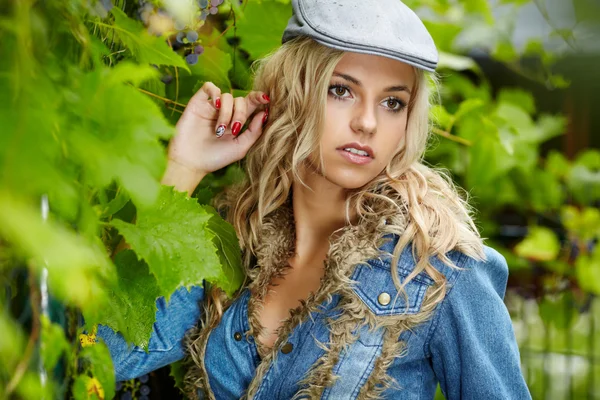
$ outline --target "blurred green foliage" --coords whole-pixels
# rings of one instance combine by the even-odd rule
[[[0,343],[0,393],[28,398],[59,397],[68,392],[76,399],[111,398],[115,390],[109,355],[101,343],[80,349],[78,336],[100,322],[120,331],[131,343],[146,347],[154,319],[156,297],[169,295],[179,286],[201,285],[204,279],[232,293],[242,284],[241,260],[234,230],[207,204],[216,191],[244,177],[240,165],[232,165],[205,178],[192,199],[159,184],[166,164],[165,144],[174,133],[174,125],[190,97],[208,79],[224,90],[242,95],[252,88],[251,62],[275,49],[291,12],[289,0],[226,1],[205,23],[193,9],[186,28],[200,32],[198,42],[177,44],[172,22],[159,28],[152,23],[166,15],[156,11],[167,2],[152,0],[152,18],[144,24],[138,20],[141,5],[117,0],[109,11],[104,1],[72,0],[57,2],[11,1],[0,6],[0,127],[0,280],[5,290],[0,317],[3,339]],[[567,284],[584,293],[600,293],[596,277],[600,268],[600,250],[591,244],[599,235],[600,153],[590,150],[569,161],[555,150],[543,155],[540,147],[565,132],[566,117],[539,113],[532,93],[512,86],[494,93],[483,71],[469,55],[470,49],[482,49],[517,73],[555,89],[569,85],[565,78],[553,73],[552,66],[558,57],[537,39],[518,49],[510,41],[512,25],[497,20],[487,0],[406,0],[421,16],[440,49],[441,102],[432,108],[433,136],[427,161],[450,170],[458,183],[470,193],[484,237],[497,238],[502,228],[501,213],[507,210],[525,219],[529,234],[511,247],[492,241],[488,242],[504,254],[514,272],[541,267],[550,278],[543,281],[549,291]],[[34,309],[30,334],[9,311],[17,288],[9,282],[13,270],[25,267],[31,275],[31,302],[39,302],[37,281],[44,268],[48,271],[50,291],[61,303],[83,314],[88,325],[67,331]],[[62,379],[40,384],[31,347],[38,342],[46,371],[65,365]],[[563,329],[571,324],[555,311],[564,305],[543,300],[540,316]],[[122,234],[133,248],[111,259]],[[198,45],[204,46],[197,63],[190,65],[183,59]],[[581,18],[587,18],[594,5],[578,0],[575,5]],[[501,0],[516,12],[529,0]],[[40,205],[46,195],[51,209],[47,220],[43,219]],[[569,41],[568,32],[554,32]],[[522,63],[529,56],[539,62]],[[552,221],[552,226],[540,225],[539,221]]]

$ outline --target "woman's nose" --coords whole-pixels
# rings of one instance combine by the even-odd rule
[[[356,107],[355,113],[351,122],[351,128],[356,132],[365,133],[370,135],[376,133],[377,125],[376,106],[372,106],[368,104],[357,104]]]

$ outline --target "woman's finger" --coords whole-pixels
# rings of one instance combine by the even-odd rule
[[[216,133],[217,137],[221,137],[226,131],[228,126],[230,125],[233,112],[233,108],[234,104],[233,97],[230,93],[221,93],[221,106],[219,110],[219,115],[217,119],[216,129]]]
[[[270,99],[267,94],[261,91],[252,91],[246,96],[247,108],[247,115],[252,115],[256,110],[259,106],[268,104],[270,103]]]
[[[245,155],[250,148],[259,138],[263,131],[263,121],[265,112],[259,112],[253,117],[248,126],[246,130],[242,134],[237,136],[235,140],[239,143]]]
[[[205,82],[202,86],[192,97],[188,103],[186,109],[190,109],[191,112],[197,116],[207,118],[204,106],[210,100],[210,102],[215,109],[218,109],[217,105],[217,101],[221,96],[221,90],[215,85],[211,82]]]
[[[234,107],[231,125],[230,128],[232,132],[233,136],[236,136],[240,133],[242,126],[246,121],[248,115],[247,112],[247,103],[245,97],[236,97],[234,100]]]

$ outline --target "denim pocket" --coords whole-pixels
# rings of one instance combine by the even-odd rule
[[[420,274],[415,277],[404,287],[407,297],[398,291],[392,279],[390,268],[387,264],[383,263],[377,259],[369,261],[368,265],[357,266],[357,270],[352,278],[357,282],[353,289],[358,296],[376,316],[392,316],[404,314],[415,314],[420,311],[426,290],[430,286],[434,283],[432,279],[424,274]],[[398,272],[399,278],[403,282],[411,272],[405,269],[399,268]]]

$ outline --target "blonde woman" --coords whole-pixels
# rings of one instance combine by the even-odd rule
[[[434,94],[437,51],[429,33],[415,14],[398,0],[293,0],[293,15],[284,33],[282,46],[257,64],[255,90],[247,96],[234,98],[208,81],[191,100],[177,126],[178,133],[169,146],[170,163],[162,182],[190,194],[205,175],[243,158],[248,180],[227,190],[214,204],[235,227],[243,253],[246,281],[231,300],[208,283],[189,292],[180,288],[167,305],[161,297],[148,353],[138,348],[129,349],[121,336],[102,326],[99,331],[111,350],[118,380],[133,378],[180,359],[187,359],[186,389],[189,397],[215,399],[275,399],[308,398],[337,399],[433,399],[438,382],[447,399],[531,399],[519,365],[519,354],[510,318],[503,301],[509,270],[501,254],[484,245],[472,219],[470,207],[445,174],[425,165],[422,160],[429,134],[428,118],[430,99]]]

